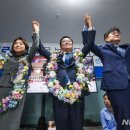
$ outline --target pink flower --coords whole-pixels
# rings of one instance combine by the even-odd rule
[[[2,98],[2,103],[4,104],[8,103],[9,99],[7,98],[3,99],[5,98]]]
[[[60,84],[59,86],[58,84],[54,86],[54,89],[59,89],[60,88]]]
[[[13,99],[18,99],[18,100],[23,98],[23,95],[18,93],[16,93],[12,95]]]
[[[76,49],[75,52],[81,52],[81,50],[80,49]]]

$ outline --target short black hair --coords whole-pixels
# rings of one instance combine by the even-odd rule
[[[107,97],[107,93],[106,92],[103,96],[103,99],[106,95]]]
[[[60,40],[60,45],[61,47],[62,40],[65,38],[69,38],[72,42],[73,44],[73,39],[69,36],[63,36]]]
[[[109,29],[104,35],[104,40],[107,38],[110,33],[116,31],[120,33],[120,29],[116,27],[113,27]]]

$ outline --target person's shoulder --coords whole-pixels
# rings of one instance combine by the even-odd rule
[[[101,43],[103,44],[98,44],[97,43],[98,47],[103,48],[107,46],[107,43]]]
[[[121,47],[125,47],[130,46],[130,44],[128,43],[124,43],[119,45]]]
[[[100,113],[103,113],[107,111],[107,108],[105,107],[101,109]]]
[[[128,43],[123,43],[125,44],[120,44],[119,47],[122,48],[127,49],[128,46],[129,48],[130,44]]]

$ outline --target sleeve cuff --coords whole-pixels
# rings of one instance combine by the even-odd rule
[[[94,27],[89,27],[88,30],[89,31],[95,30]]]
[[[84,25],[83,30],[84,31],[88,31],[95,30],[94,27],[89,27],[88,29],[86,25]]]

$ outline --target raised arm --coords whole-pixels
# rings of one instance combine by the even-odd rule
[[[33,43],[29,53],[29,62],[31,62],[35,55],[38,49],[39,45],[39,38],[40,24],[36,21],[32,21],[33,37],[32,35]]]
[[[90,17],[87,12],[84,17],[84,25],[82,35],[86,35],[83,37],[83,44],[84,46],[87,42],[88,44],[88,32],[93,30],[94,27],[93,27],[91,15]]]
[[[50,52],[43,45],[41,41],[39,36],[39,31],[40,31],[40,23],[36,21],[32,21],[32,28],[33,28],[33,37],[32,38],[33,38],[33,42],[36,43],[35,45],[37,45],[37,47],[38,48],[37,51],[40,53],[40,55],[44,56],[46,58],[49,60],[50,59]],[[35,53],[32,51],[32,53]],[[35,46],[34,47],[35,48]],[[38,43],[38,44],[37,43]],[[33,50],[33,49],[32,49]]]
[[[102,55],[100,47],[98,47],[95,43],[95,37],[96,31],[94,29],[91,16],[87,14],[84,16],[84,25],[85,23],[82,34],[83,42],[84,48],[83,46],[82,52],[84,53],[84,57],[85,56],[91,51],[96,55],[100,57],[100,59],[102,59]]]
[[[84,20],[85,26],[84,26],[82,34],[83,42],[84,47],[82,49],[83,54],[84,52],[84,57],[89,53],[91,49],[94,44],[95,40],[95,36],[96,32],[97,31],[93,30],[92,20],[90,16],[87,14],[84,16]]]
[[[41,55],[48,59],[49,61],[51,53],[44,47],[40,39],[39,40],[39,47],[38,51],[40,54]]]

